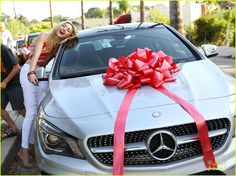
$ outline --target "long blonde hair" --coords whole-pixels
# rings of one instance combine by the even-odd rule
[[[76,35],[78,31],[74,24],[70,21],[66,21],[62,22],[58,24],[54,27],[47,40],[48,45],[48,49],[50,53],[56,46],[57,48],[57,45],[65,42],[69,39],[74,38]],[[57,34],[58,30],[61,25],[66,24],[66,23],[70,24],[72,27],[72,32],[70,36],[65,38],[61,40],[58,40]]]

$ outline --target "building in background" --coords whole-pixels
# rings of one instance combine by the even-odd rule
[[[202,12],[201,3],[197,3],[194,1],[185,1],[187,2],[181,1],[181,6],[183,17],[184,25],[189,25],[194,21],[203,15]],[[169,5],[166,3],[162,3],[158,2],[160,3],[154,6],[158,11],[160,13],[164,15],[169,19]],[[140,16],[139,11],[138,11],[133,8],[131,9],[132,21],[133,22],[137,22],[140,20]],[[148,21],[148,16],[149,18],[151,8],[147,9],[145,9],[145,20]]]

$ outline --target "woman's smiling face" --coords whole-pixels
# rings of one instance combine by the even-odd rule
[[[57,36],[64,39],[65,38],[71,35],[73,31],[73,26],[72,28],[71,24],[67,23],[63,23],[65,24],[62,24],[59,28],[57,32]]]

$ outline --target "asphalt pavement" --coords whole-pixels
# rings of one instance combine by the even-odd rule
[[[1,174],[31,174],[29,175],[35,174],[39,174],[40,172],[36,164],[35,159],[33,160],[34,166],[33,168],[29,169],[24,168],[21,164],[20,164],[18,156],[17,158],[17,153],[20,147],[21,135],[18,136],[6,139],[4,139],[1,143],[2,150],[1,155],[2,157],[1,162],[2,170]],[[219,53],[219,55],[215,57],[210,58],[210,60],[216,64],[220,69],[234,77],[235,77],[235,49],[232,47],[218,47]],[[7,110],[10,114],[10,115],[15,122],[19,129],[21,129],[23,120],[23,118],[14,111],[12,111],[11,106],[7,105]],[[2,129],[7,128],[7,126],[3,120],[2,125]]]
[[[217,56],[209,58],[209,59],[217,65],[220,69],[226,73],[231,75],[231,76],[235,77],[235,48],[231,47],[220,46],[222,47],[218,47],[219,54]]]

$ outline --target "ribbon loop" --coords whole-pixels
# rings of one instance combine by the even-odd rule
[[[138,48],[132,53],[128,57],[120,56],[118,60],[112,57],[109,61],[109,68],[107,69],[106,76],[103,76],[104,81],[104,85],[112,86],[116,85],[120,88],[128,88],[132,86],[137,84],[136,79],[140,80],[139,84],[149,84],[155,87],[161,86],[165,82],[175,81],[175,78],[171,75],[179,70],[179,66],[177,64],[173,64],[172,58],[171,56],[167,56],[161,51],[156,53],[148,48],[140,49]]]

